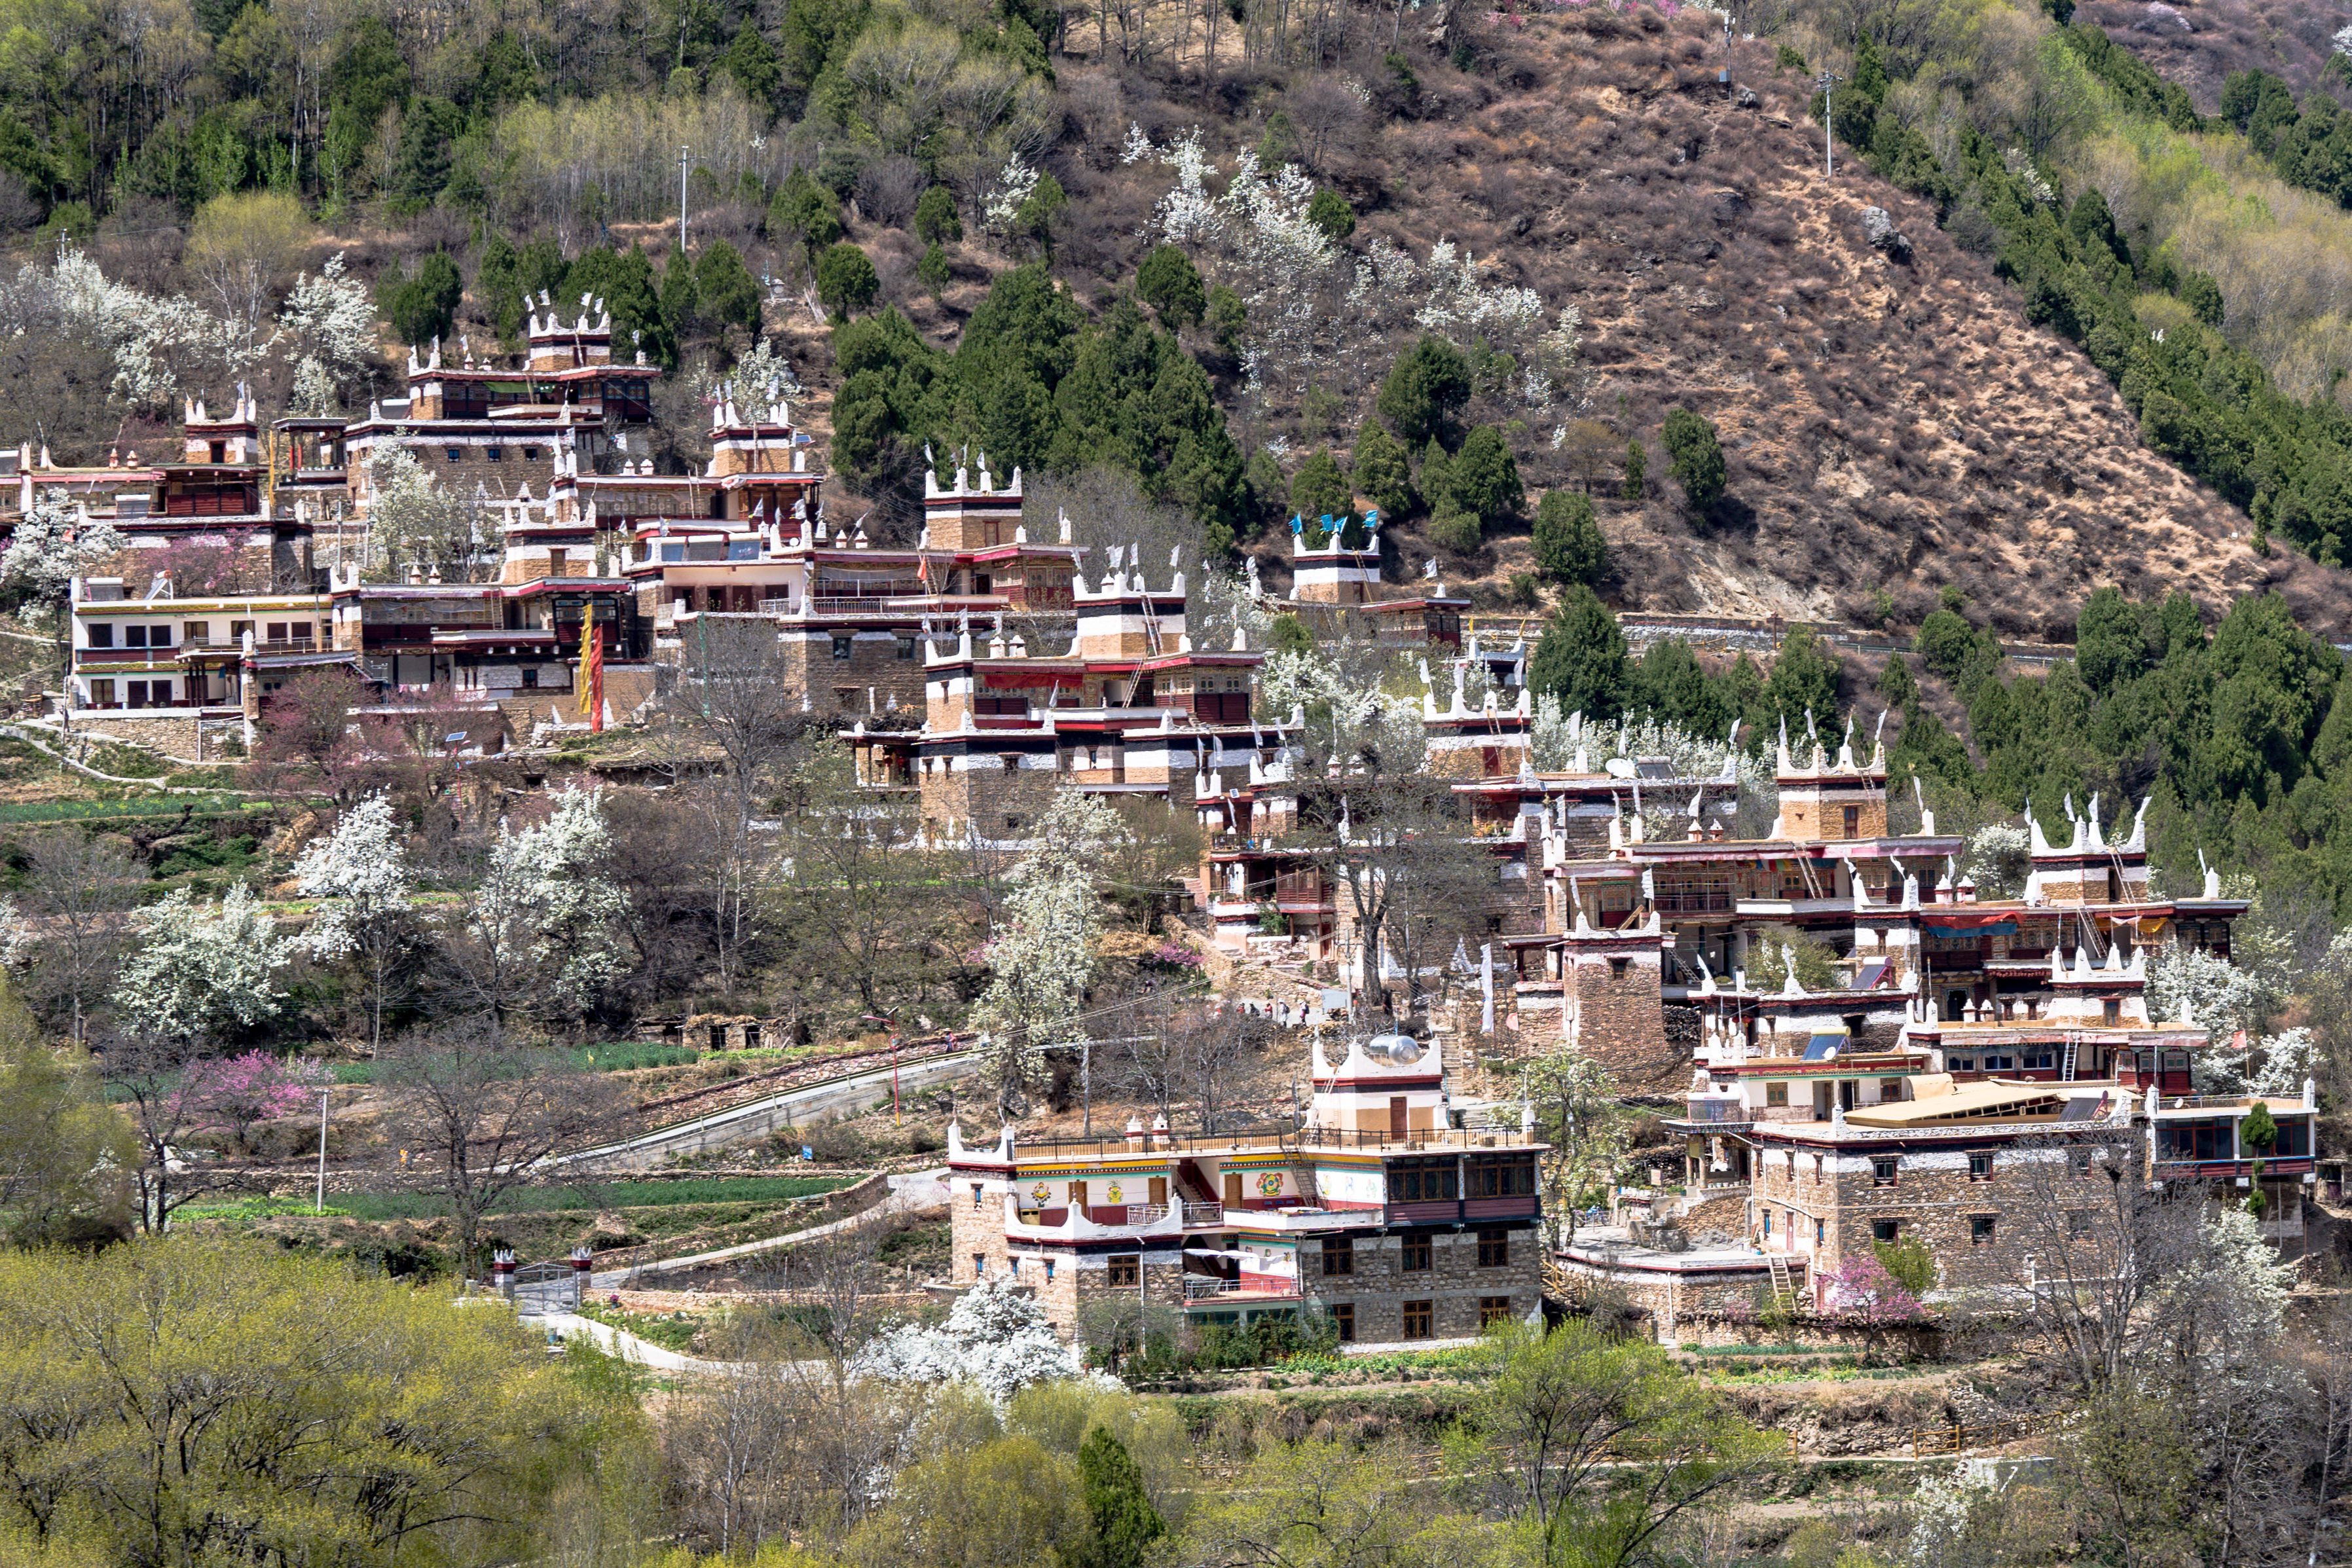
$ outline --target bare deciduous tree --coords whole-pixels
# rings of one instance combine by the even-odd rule
[[[38,960],[28,972],[27,988],[37,1001],[69,1009],[71,1036],[78,1045],[85,1040],[87,1016],[93,1003],[103,998],[121,962],[128,937],[127,917],[145,876],[131,852],[121,842],[64,827],[35,835],[26,846],[29,867],[24,906],[38,932]]]
[[[627,1096],[605,1077],[573,1066],[565,1055],[518,1044],[485,1019],[402,1037],[384,1054],[383,1086],[392,1093],[394,1126],[406,1147],[439,1169],[442,1195],[451,1215],[461,1267],[474,1266],[483,1220],[520,1186],[560,1177],[564,1160],[622,1131],[627,1123]]]
[[[676,799],[695,821],[702,843],[697,860],[712,932],[720,988],[729,990],[740,975],[763,886],[773,868],[780,845],[763,805],[777,791],[784,768],[799,748],[803,719],[790,697],[795,686],[773,626],[765,621],[719,620],[702,615],[685,637],[680,664],[665,668],[656,744],[668,761]]]

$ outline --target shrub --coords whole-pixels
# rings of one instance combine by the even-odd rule
[[[950,267],[942,246],[935,241],[928,246],[917,267],[917,277],[934,299],[939,298],[950,279]]]
[[[1533,549],[1538,570],[1557,581],[1591,584],[1601,575],[1607,564],[1607,546],[1587,497],[1563,488],[1547,492],[1538,507],[1533,532]]]
[[[1684,489],[1688,506],[1694,513],[1705,517],[1721,497],[1726,486],[1727,468],[1714,425],[1694,411],[1678,407],[1667,413],[1662,434],[1670,456],[1670,469]]]
[[[1454,505],[1477,515],[1483,523],[1517,513],[1525,499],[1514,456],[1501,433],[1491,426],[1482,426],[1472,432],[1453,461],[1448,495]]]
[[[1318,190],[1310,202],[1306,214],[1307,220],[1335,242],[1345,240],[1354,232],[1357,220],[1352,205],[1340,194],[1328,186]]]
[[[1328,449],[1319,449],[1304,463],[1290,482],[1289,499],[1293,511],[1310,524],[1324,517],[1344,518],[1351,509],[1353,497],[1344,476]]]
[[[1198,270],[1182,250],[1175,246],[1161,246],[1150,253],[1138,268],[1136,285],[1138,297],[1157,312],[1163,325],[1174,331],[1201,322],[1207,309],[1207,296]]]
[[[1416,503],[1406,449],[1381,426],[1368,423],[1360,431],[1355,448],[1352,477],[1355,490],[1384,515],[1396,517],[1411,511]]]
[[[1629,437],[1621,495],[1622,499],[1629,502],[1638,502],[1643,499],[1646,488],[1646,453],[1639,435]]]
[[[1461,350],[1444,338],[1425,333],[1412,348],[1399,357],[1382,385],[1375,403],[1379,413],[1410,446],[1443,438],[1466,404],[1472,390],[1471,370]]]
[[[957,204],[951,191],[947,186],[935,184],[924,193],[916,208],[914,225],[917,236],[930,246],[962,238],[962,227]]]
[[[449,334],[463,291],[463,280],[454,262],[444,253],[436,251],[423,260],[413,278],[394,271],[378,288],[378,308],[402,342],[415,346]]]
[[[1246,307],[1238,294],[1229,287],[1219,285],[1209,290],[1205,322],[1219,350],[1228,355],[1237,355],[1240,350],[1242,335],[1247,327]]]
[[[1483,547],[1483,527],[1477,514],[1467,510],[1441,509],[1431,520],[1428,526],[1429,537],[1438,547],[1458,555],[1472,555]]]
[[[1516,572],[1508,578],[1502,591],[1506,602],[1521,609],[1532,609],[1539,602],[1540,595],[1538,583],[1534,574],[1526,572]]]
[[[857,246],[841,242],[826,249],[819,262],[815,282],[820,300],[830,313],[845,319],[874,304],[878,293],[878,281],[872,262]]]
[[[695,274],[702,318],[720,327],[740,327],[748,339],[757,339],[761,322],[761,288],[735,247],[722,239],[707,246],[696,262]]]
[[[838,197],[805,170],[795,170],[783,183],[769,210],[768,224],[771,232],[798,239],[812,260],[842,237]]]

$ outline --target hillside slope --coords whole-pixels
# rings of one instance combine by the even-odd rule
[[[2149,64],[2161,76],[2186,88],[2200,113],[2214,114],[2228,75],[2260,68],[2284,78],[2299,96],[2316,84],[2337,31],[2352,23],[2352,0],[2201,0],[2178,5],[2158,0],[2086,0],[2076,8],[2075,21],[2094,24]]]
[[[1651,485],[1643,503],[1616,502],[1617,463],[1599,476],[1595,500],[1617,561],[1609,596],[1632,608],[1871,619],[1883,589],[1897,623],[1916,624],[1946,583],[1958,585],[2004,635],[2071,637],[2076,610],[2092,590],[2112,581],[2140,596],[2182,588],[2211,609],[2265,585],[2281,591],[2307,625],[2352,635],[2347,579],[2284,550],[2255,556],[2245,517],[2141,445],[2135,419],[2088,359],[2050,332],[2029,326],[2011,287],[1937,228],[1933,209],[1846,160],[1826,183],[1801,77],[1774,70],[1769,44],[1734,45],[1730,76],[1759,99],[1738,108],[1717,79],[1727,53],[1705,19],[1591,7],[1492,29],[1475,76],[1425,72],[1423,118],[1391,120],[1319,171],[1363,209],[1354,245],[1383,233],[1418,255],[1444,239],[1484,259],[1492,281],[1521,283],[1583,312],[1591,416],[1649,442]],[[1682,404],[1715,421],[1727,451],[1732,504],[1710,525],[1685,517],[1655,438],[1665,412]],[[1156,190],[1145,172],[1077,171],[1072,194],[1138,224]],[[1447,580],[1498,585],[1532,564],[1524,525],[1466,560],[1447,558]],[[1528,490],[1576,482],[1540,429],[1517,442]],[[1130,76],[1122,107],[1156,133],[1200,118],[1177,101],[1146,102]],[[1914,246],[1908,262],[1891,261],[1866,242],[1863,214],[1885,207]],[[1349,413],[1369,418],[1372,366]],[[1211,132],[1243,139],[1255,128],[1239,116]],[[1409,536],[1406,570],[1433,551]]]

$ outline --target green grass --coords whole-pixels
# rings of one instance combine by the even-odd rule
[[[315,1210],[310,1199],[283,1197],[257,1197],[225,1202],[185,1206],[174,1211],[173,1218],[178,1221],[210,1220],[250,1221],[289,1214],[349,1217],[352,1210],[332,1205]]]
[[[643,1313],[616,1309],[583,1301],[580,1314],[595,1322],[616,1328],[670,1351],[681,1354],[690,1353],[696,1333],[704,1325],[697,1315],[682,1311],[662,1313]]]
[[[779,1204],[826,1193],[852,1184],[855,1178],[777,1176],[625,1182],[600,1187],[532,1186],[516,1190],[500,1207],[502,1213],[551,1212],[592,1212],[604,1207],[621,1209],[719,1204]],[[383,1192],[341,1195],[338,1200],[352,1217],[373,1221],[431,1218],[445,1211],[441,1196],[433,1192]]]
[[[574,1066],[600,1071],[618,1071],[691,1064],[699,1060],[699,1053],[686,1048],[649,1042],[624,1041],[560,1049],[562,1057]],[[344,1061],[331,1064],[337,1084],[367,1084],[374,1082],[379,1063],[373,1061]]]
[[[177,816],[192,808],[194,817],[239,814],[249,808],[242,797],[232,795],[206,797],[183,796],[90,800],[67,800],[0,804],[0,825],[58,821]]]

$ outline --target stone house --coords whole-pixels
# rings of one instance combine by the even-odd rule
[[[966,1145],[959,1127],[949,1133],[954,1282],[1006,1277],[1034,1291],[1058,1333],[1074,1340],[1129,1294],[1190,1323],[1243,1325],[1267,1316],[1296,1317],[1309,1305],[1329,1316],[1344,1343],[1405,1347],[1467,1340],[1493,1322],[1538,1312],[1541,1296],[1537,1162],[1545,1146],[1524,1136],[1454,1128],[1439,1061],[1417,1040],[1394,1036],[1353,1040],[1336,1064],[1316,1047],[1313,1096],[1302,1126],[1184,1135],[1133,1121],[1119,1140],[1022,1140],[1008,1127],[992,1145]]]

